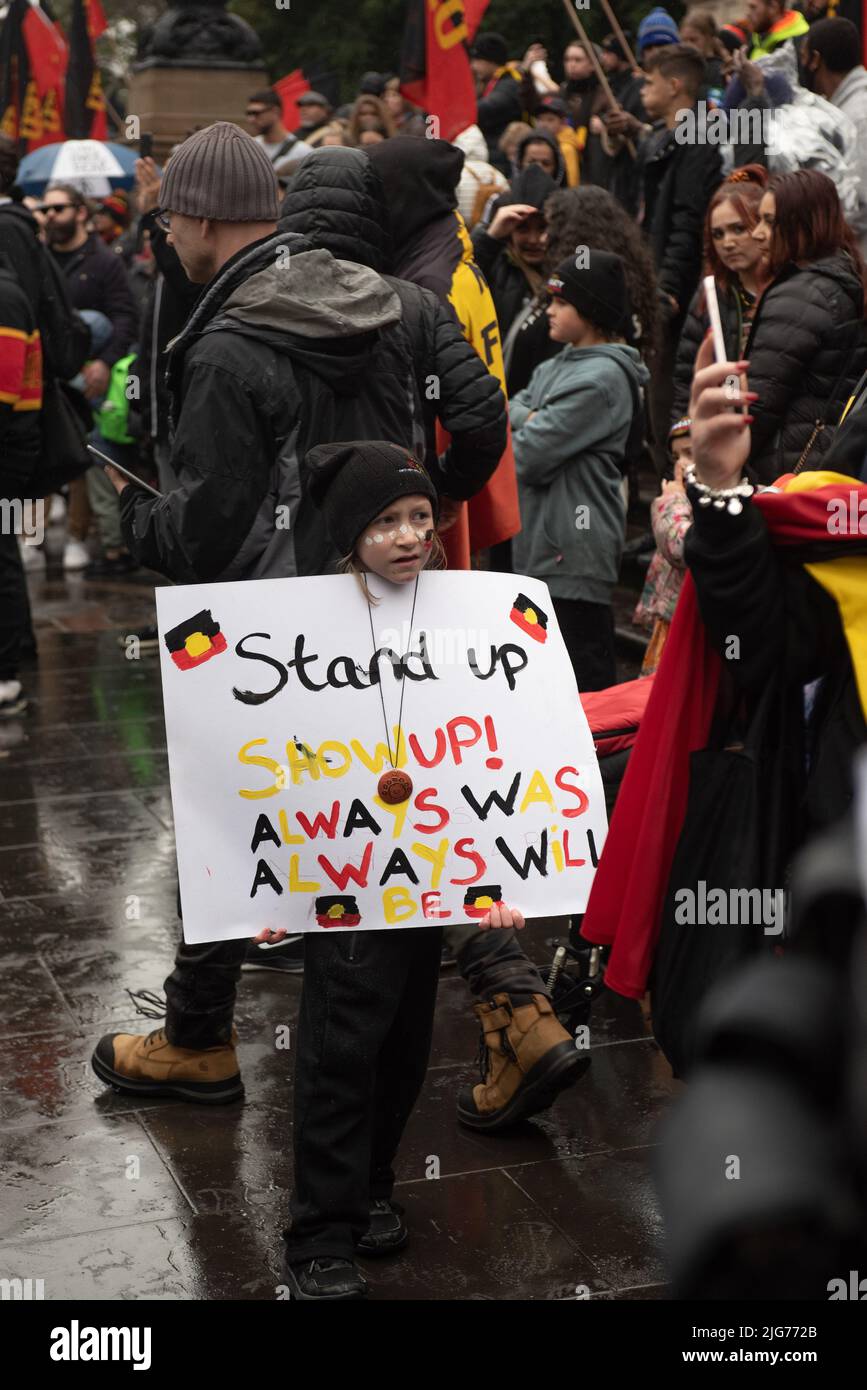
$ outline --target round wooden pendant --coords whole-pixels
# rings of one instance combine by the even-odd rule
[[[390,805],[395,805],[406,801],[412,793],[413,787],[411,778],[403,771],[393,769],[383,773],[378,782],[378,793],[382,801]]]

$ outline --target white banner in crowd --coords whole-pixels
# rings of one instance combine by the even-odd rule
[[[604,795],[593,744],[546,584],[519,575],[423,572],[418,583],[399,588],[370,577],[380,603],[369,607],[354,576],[180,586],[157,589],[163,688],[185,939],[190,943],[253,936],[265,927],[293,931],[420,926],[481,918],[493,902],[504,901],[529,917],[583,912],[607,828]],[[411,788],[395,787],[388,744]]]

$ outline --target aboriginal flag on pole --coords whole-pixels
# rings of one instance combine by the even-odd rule
[[[68,139],[106,140],[108,133],[105,101],[100,73],[94,54],[95,41],[107,29],[107,23],[99,0],[74,0],[70,28],[70,49],[66,88],[66,130]]]
[[[466,20],[464,0],[409,0],[400,61],[401,92],[410,101],[438,119],[439,127],[433,134],[449,141],[477,119],[475,87],[466,46],[480,21],[488,0],[467,0],[467,7],[472,9],[472,32]]]

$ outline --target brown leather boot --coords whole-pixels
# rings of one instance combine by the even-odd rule
[[[548,999],[542,994],[534,994],[530,1004],[515,1006],[507,993],[499,993],[490,1003],[473,1006],[481,1025],[480,1064],[482,1083],[463,1090],[458,1101],[458,1119],[474,1129],[490,1132],[508,1127],[549,1107],[561,1090],[573,1083],[589,1066],[589,1055],[577,1050],[571,1036],[560,1024]]]
[[[160,1028],[147,1035],[107,1034],[99,1040],[90,1063],[100,1079],[128,1094],[168,1095],[202,1103],[225,1103],[243,1096],[244,1090],[239,1071],[235,1047],[237,1032],[233,1027],[231,1043],[204,1049],[177,1048],[168,1042],[164,1029]]]

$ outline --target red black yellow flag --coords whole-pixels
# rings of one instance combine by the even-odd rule
[[[530,600],[526,595],[519,593],[515,599],[510,614],[511,620],[528,636],[540,643],[544,643],[547,638],[547,614]]]
[[[465,17],[463,0],[409,0],[400,61],[401,90],[405,97],[438,120],[440,127],[432,132],[439,138],[451,140],[462,130],[475,122],[477,113],[475,88],[466,45],[470,37]],[[480,11],[480,0],[475,0],[474,11]]]
[[[165,633],[164,641],[175,665],[181,670],[187,670],[200,665],[214,656],[226,650],[227,644],[218,622],[214,620],[209,610],[203,610]]]
[[[319,896],[315,900],[315,914],[318,925],[325,927],[353,927],[359,925],[361,918],[355,896],[348,894]]]
[[[463,907],[465,914],[470,917],[480,919],[486,916],[493,906],[503,906],[501,885],[477,885],[466,890]]]
[[[31,115],[28,124],[28,152],[43,145],[60,142],[65,138],[63,119],[65,80],[68,61],[68,48],[61,29],[55,20],[47,0],[42,0],[41,5],[31,5],[23,25],[32,78],[25,106],[29,105]]]

